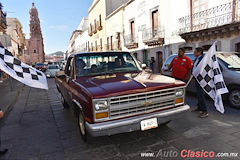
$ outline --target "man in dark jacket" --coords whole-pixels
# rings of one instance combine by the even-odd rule
[[[0,155],[2,155],[5,154],[8,151],[8,149],[2,149],[2,150],[0,150]],[[0,109],[0,119],[3,118],[4,115],[4,112],[2,111],[2,109]],[[1,139],[0,139],[0,147],[1,147]],[[1,132],[0,133],[1,133]],[[0,137],[1,138],[1,137]]]
[[[194,112],[199,113],[199,117],[204,118],[208,116],[207,108],[206,103],[206,101],[204,95],[204,91],[196,79],[195,80],[195,84],[196,90],[198,101],[197,105],[198,107],[191,112]],[[194,71],[202,59],[204,55],[203,54],[203,48],[199,47],[195,49],[194,54],[196,58],[194,62],[193,68],[192,71]]]

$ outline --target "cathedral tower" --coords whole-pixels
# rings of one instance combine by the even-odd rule
[[[38,11],[34,5],[34,3],[32,3],[32,6],[29,13],[30,13],[30,26],[29,24],[30,30],[30,39],[26,40],[27,42],[27,49],[29,57],[29,63],[31,64],[39,62],[42,63],[45,61],[45,57],[43,39],[40,25],[40,21],[38,15]]]

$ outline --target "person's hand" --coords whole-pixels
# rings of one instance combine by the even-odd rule
[[[1,109],[0,111],[0,118],[3,118],[4,114],[4,113]]]

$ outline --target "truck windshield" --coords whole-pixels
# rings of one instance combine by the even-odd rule
[[[240,57],[238,57],[236,53],[218,53],[217,56],[224,64],[228,69],[236,70],[240,69]]]
[[[113,73],[128,72],[132,72],[136,71],[136,72],[140,71],[140,66],[132,56],[130,53],[112,52],[109,52],[105,53],[90,53],[86,54],[78,55],[75,60],[75,64],[76,76],[98,75]]]

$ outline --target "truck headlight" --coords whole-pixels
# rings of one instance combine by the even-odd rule
[[[177,89],[175,95],[177,96],[175,97],[183,96],[184,92],[184,90],[182,89]]]
[[[104,110],[108,109],[108,101],[96,101],[95,104],[95,110],[97,111]]]

